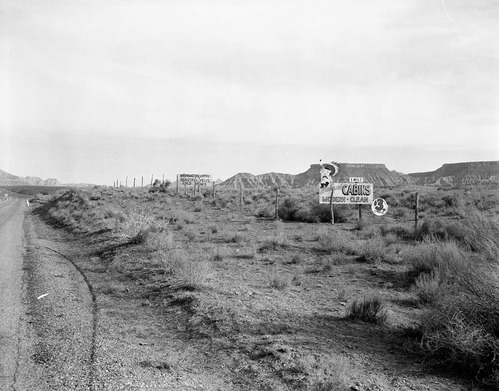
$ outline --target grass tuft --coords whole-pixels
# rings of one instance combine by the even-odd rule
[[[374,296],[369,298],[365,298],[362,300],[354,300],[351,305],[349,309],[348,317],[351,319],[371,323],[384,323],[386,320],[386,312],[383,311],[383,304],[381,298]]]

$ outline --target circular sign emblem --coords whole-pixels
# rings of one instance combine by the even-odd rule
[[[376,216],[382,216],[386,213],[388,209],[388,205],[386,201],[382,198],[378,198],[373,201],[371,208],[373,212]]]

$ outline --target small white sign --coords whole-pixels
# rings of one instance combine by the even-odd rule
[[[382,198],[378,198],[373,201],[371,208],[373,212],[376,216],[382,216],[386,213],[388,209],[388,205],[386,201]]]
[[[364,182],[364,178],[362,177],[349,177],[349,182],[351,183],[355,183]]]

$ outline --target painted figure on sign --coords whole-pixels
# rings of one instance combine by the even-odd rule
[[[374,207],[377,212],[382,212],[384,208],[384,204],[383,199],[379,198],[374,201]]]
[[[320,188],[328,188],[332,180],[331,177],[331,170],[321,165],[320,174],[321,178],[320,183]]]
[[[320,174],[321,178],[320,183],[320,188],[328,188],[332,182],[332,177],[336,175],[338,172],[338,166],[335,162],[323,164],[321,163]]]

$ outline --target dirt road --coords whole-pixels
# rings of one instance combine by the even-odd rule
[[[19,321],[21,313],[23,250],[23,223],[25,204],[23,199],[0,202],[0,390],[11,390],[15,381],[18,366],[17,364],[19,341],[18,337]]]

